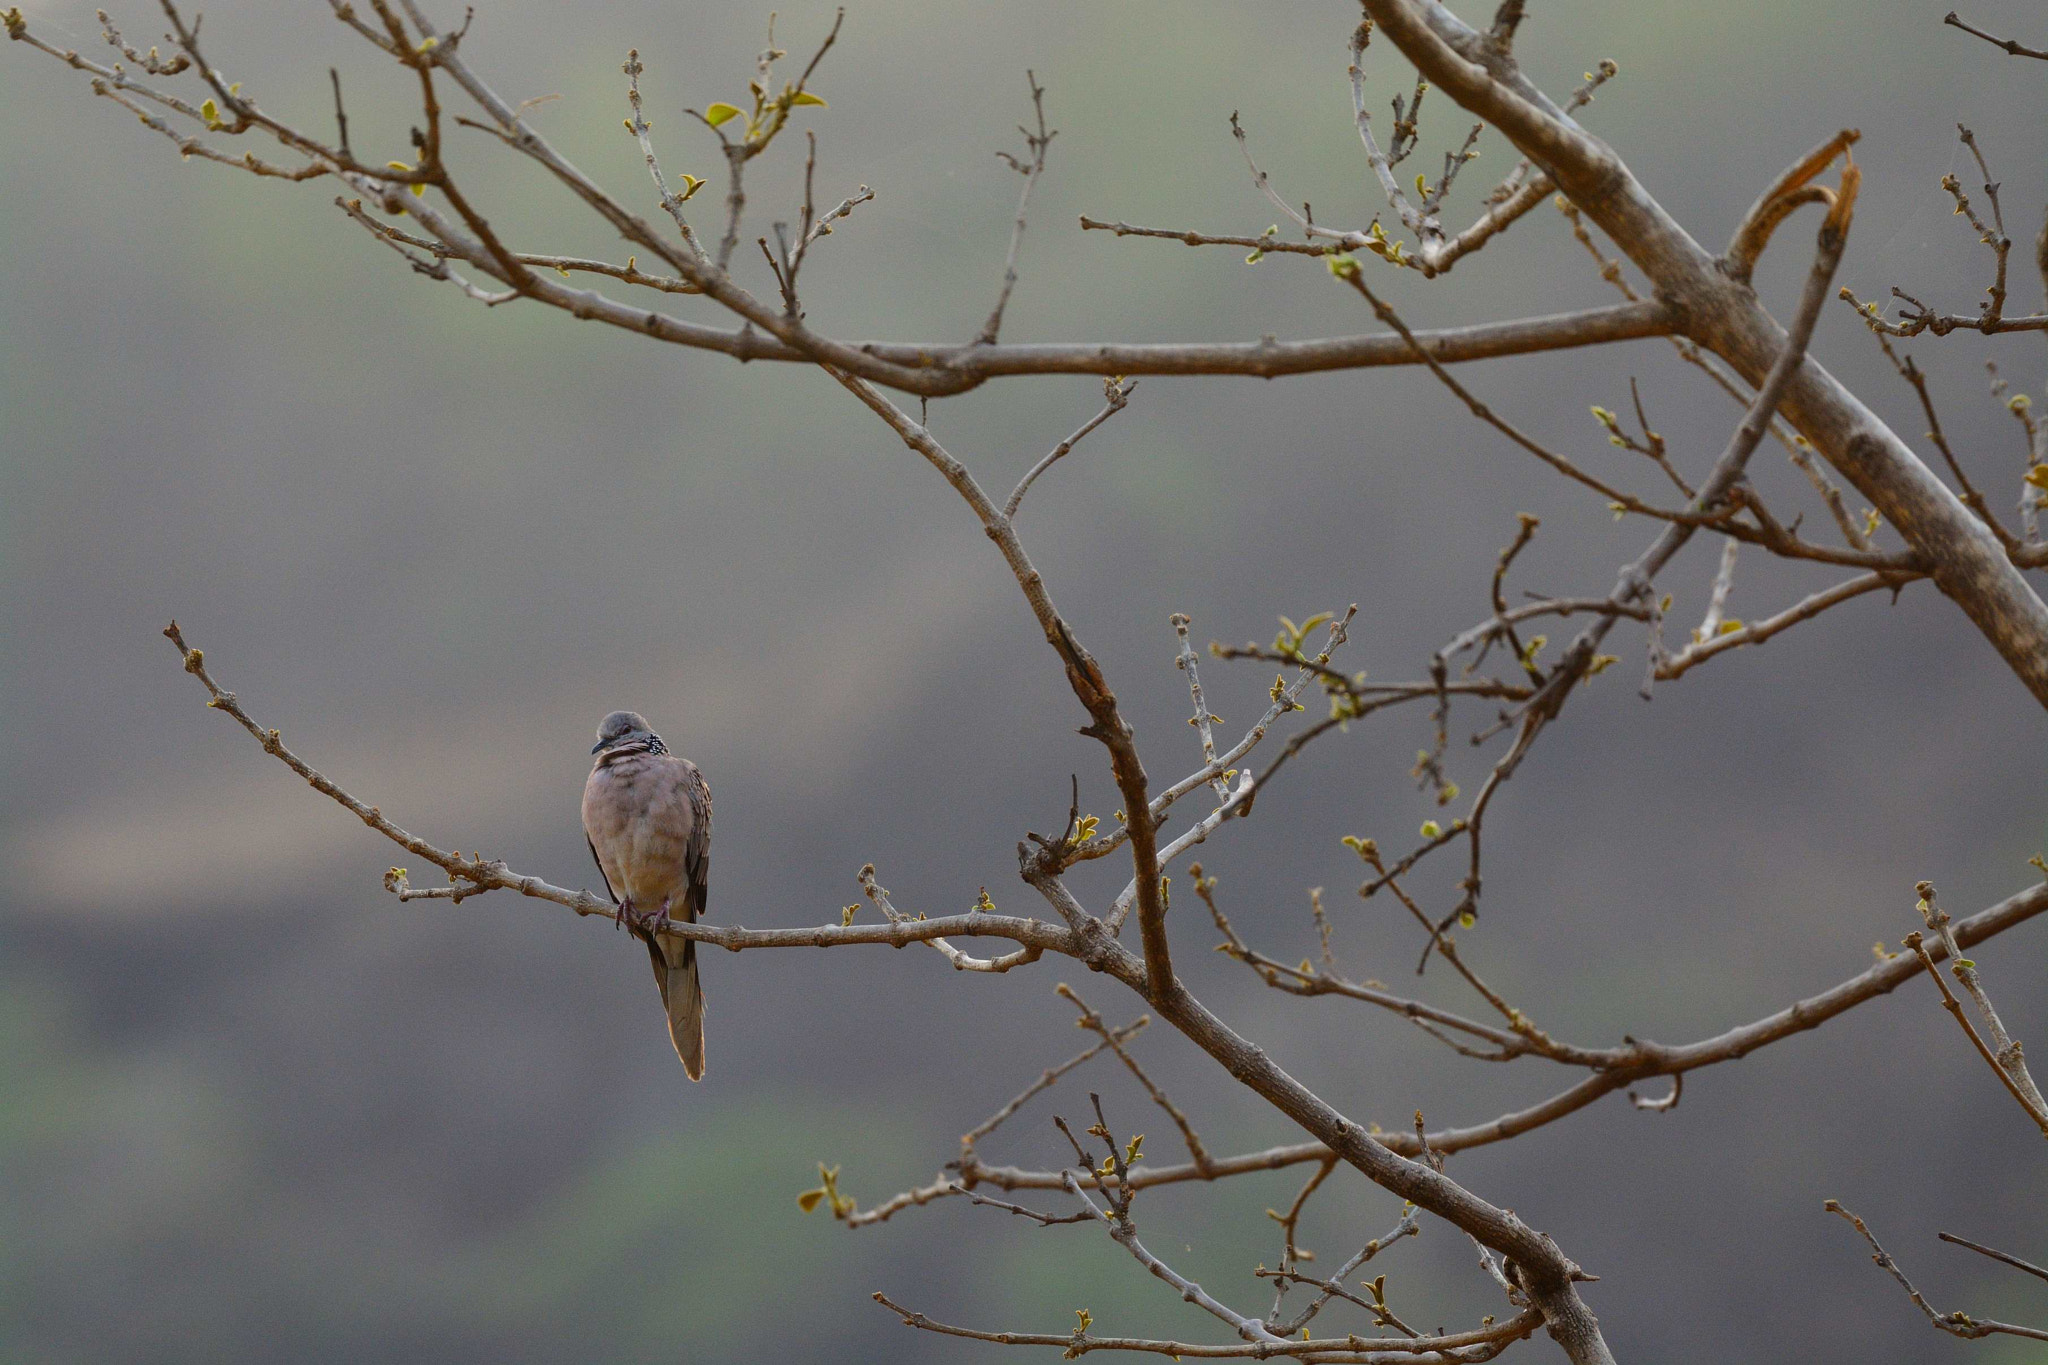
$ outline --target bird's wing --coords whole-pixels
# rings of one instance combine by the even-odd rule
[[[605,885],[609,896],[615,904],[619,903],[619,898],[616,892],[612,887],[594,845],[594,841],[587,836],[586,842],[590,849],[593,859],[599,870],[601,879]]]
[[[705,912],[708,895],[709,849],[711,830],[712,802],[707,783],[695,765],[683,760],[684,789],[691,808],[692,819],[691,832],[685,847],[684,865],[687,881],[684,901],[685,919],[695,923]]]

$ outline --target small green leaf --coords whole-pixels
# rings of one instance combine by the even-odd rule
[[[824,108],[829,107],[826,100],[808,91],[799,91],[790,102],[792,107],[813,106]]]
[[[706,181],[685,173],[681,177],[685,186],[684,191],[678,198],[679,202],[687,202],[704,185]]]
[[[716,127],[740,115],[741,110],[732,104],[721,102],[715,102],[708,106],[704,114],[705,121],[712,127]]]
[[[822,1188],[814,1188],[803,1192],[797,1196],[797,1204],[802,1212],[809,1213],[814,1211],[826,1196],[826,1191]]]
[[[1441,836],[1441,828],[1435,820],[1427,820],[1420,827],[1420,837],[1433,840]]]
[[[218,107],[213,98],[207,98],[200,107],[200,113],[204,121],[210,126],[219,124]]]
[[[396,161],[387,162],[388,169],[401,172],[410,172],[414,168],[407,163]],[[426,188],[424,183],[415,183],[410,187],[414,197],[423,197]]]

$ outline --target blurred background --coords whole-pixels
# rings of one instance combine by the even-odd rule
[[[966,1129],[1085,1039],[1052,989],[1072,964],[965,977],[922,950],[709,956],[709,1078],[688,1085],[667,1043],[641,951],[605,926],[510,896],[398,906],[377,884],[396,853],[213,715],[158,632],[173,615],[258,720],[410,830],[565,885],[598,887],[576,816],[594,722],[613,706],[644,710],[718,793],[713,916],[758,927],[833,921],[869,859],[906,910],[1033,909],[1012,846],[1064,818],[1070,772],[1100,816],[1121,804],[1013,584],[953,493],[823,375],[668,348],[532,305],[487,310],[412,274],[333,209],[327,184],[292,187],[189,161],[57,63],[14,45],[0,62],[0,555],[7,587],[0,764],[0,1355],[11,1361],[993,1361],[1003,1350],[912,1333],[868,1299],[876,1289],[945,1321],[1021,1330],[1219,1335],[1101,1236],[945,1202],[854,1234],[795,1205],[825,1160],[863,1206],[932,1175]],[[2031,883],[2044,828],[2044,715],[1958,613],[1924,585],[1854,605],[1638,699],[1639,634],[1553,730],[1495,808],[1475,964],[1552,1033],[1586,1043],[1703,1037],[1839,981],[1913,927],[1917,877],[1965,914]],[[1035,205],[1005,339],[1243,339],[1374,330],[1318,263],[1079,233],[1075,215],[1256,234],[1271,220],[1227,134],[1233,108],[1282,192],[1348,224],[1375,209],[1344,86],[1350,5],[864,3],[818,76],[821,202],[870,184],[879,195],[815,252],[805,278],[811,319],[834,336],[965,340],[993,302],[1018,183],[1000,164],[1038,72],[1059,137]],[[1604,1277],[1587,1292],[1621,1359],[2022,1360],[2030,1347],[1937,1337],[1821,1200],[1862,1211],[1940,1307],[2042,1322],[2041,1286],[1933,1239],[1943,1227],[2042,1261],[2048,1172],[2030,1129],[1918,982],[1821,1030],[1695,1077],[1674,1113],[1635,1113],[1619,1097],[1450,1167]],[[1513,589],[1602,593],[1648,538],[1478,425],[1424,374],[1370,371],[1277,381],[1159,379],[1032,493],[1021,526],[1058,599],[1111,674],[1161,782],[1198,762],[1167,616],[1190,612],[1198,641],[1270,639],[1276,619],[1360,603],[1350,665],[1401,678],[1484,610],[1491,561],[1523,510],[1544,518]],[[1978,191],[1953,124],[1976,129],[2025,240],[2048,192],[2044,72],[1941,25],[1942,4],[1541,5],[1518,44],[1530,75],[1561,96],[1601,57],[1622,70],[1585,115],[1698,238],[1716,246],[1771,176],[1841,126],[1861,127],[1865,188],[1841,281],[1872,298],[1898,283],[1948,311],[1974,307],[1990,264],[1937,183],[1949,171]],[[464,51],[511,98],[587,170],[653,217],[618,66],[634,45],[667,169],[723,180],[684,106],[743,99],[765,7],[484,0]],[[1435,810],[1406,776],[1429,721],[1389,713],[1313,749],[1201,856],[1244,933],[1282,958],[1312,948],[1306,889],[1326,886],[1343,964],[1465,1008],[1390,900],[1357,901],[1349,833],[1400,848]],[[1276,996],[1220,958],[1190,901],[1173,928],[1195,988],[1287,1066],[1362,1121],[1473,1123],[1566,1083],[1542,1062],[1488,1069],[1364,1008]],[[1642,461],[1607,446],[1586,406],[1625,409],[1631,375],[1683,468],[1705,468],[1737,408],[1654,341],[1463,369],[1485,400],[1608,475],[1651,490]],[[342,68],[358,151],[409,160],[407,80],[315,5],[219,0],[205,12],[210,57],[272,110],[329,128],[328,66]],[[1442,281],[1375,273],[1417,327],[1606,303],[1610,292],[1549,208]],[[1144,1197],[1147,1240],[1209,1289],[1256,1312],[1299,1170]],[[1986,358],[2040,397],[2039,337],[1915,342],[1957,448],[2001,508],[2017,496],[2022,436],[1987,392]],[[1101,404],[1093,378],[1013,380],[931,408],[937,432],[1000,488]],[[457,173],[522,249],[624,256],[569,197],[479,135],[452,131]],[[1396,1312],[1431,1327],[1502,1311],[1461,1236],[1436,1222],[1380,1262]],[[1299,1137],[1157,1026],[1136,1045],[1221,1153]],[[984,1154],[1044,1167],[1091,1086],[1163,1162],[1172,1128],[1119,1074],[1091,1069],[1026,1109]],[[2048,1038],[2048,924],[2030,923],[1976,955],[2017,1036]],[[1925,423],[1863,329],[1837,304],[1813,349],[1907,436]],[[1302,1231],[1327,1264],[1395,1223],[1398,1203],[1354,1177],[1332,1183]],[[1829,580],[1748,554],[1729,611],[1760,617]],[[795,212],[800,137],[750,173],[755,232]],[[1267,672],[1208,664],[1209,699],[1232,735],[1264,708]],[[30,0],[33,31],[105,58],[90,4]],[[1666,576],[1680,627],[1699,618],[1718,547],[1700,544]],[[1785,230],[1758,283],[1789,311],[1814,224]],[[1781,514],[1824,515],[1772,445],[1753,466]],[[1462,222],[1513,159],[1489,132],[1448,216]],[[2028,0],[1975,0],[1969,18],[1998,33],[2048,41]],[[1415,168],[1434,174],[1471,120],[1433,99]],[[778,39],[806,57],[831,7],[781,0]],[[1110,1018],[1139,1013],[1120,987],[1075,981]],[[1456,742],[1451,775],[1473,791],[1490,758]],[[1376,50],[1375,108],[1413,78]],[[115,17],[144,46],[164,23],[135,2]],[[2012,312],[2034,309],[2040,283],[2015,260]],[[1101,864],[1077,882],[1099,904],[1122,880]],[[1416,886],[1448,905],[1449,865]]]

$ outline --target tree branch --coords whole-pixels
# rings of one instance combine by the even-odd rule
[[[1435,86],[1501,131],[1531,160],[1547,168],[1563,192],[1592,218],[1681,312],[1685,334],[1729,362],[1744,377],[1757,384],[1785,348],[1783,331],[1751,293],[1731,279],[1644,188],[1612,150],[1567,118],[1446,7],[1409,0],[1363,0],[1373,19]],[[2048,706],[2048,610],[1994,538],[1891,430],[1814,360],[1807,359],[1786,387],[1785,415],[1923,556],[1938,587],[1964,610],[2039,702]]]

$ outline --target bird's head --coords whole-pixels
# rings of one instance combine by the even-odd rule
[[[666,749],[659,736],[654,733],[645,718],[635,712],[622,710],[609,713],[600,724],[592,753],[619,756],[629,753],[665,753]]]

